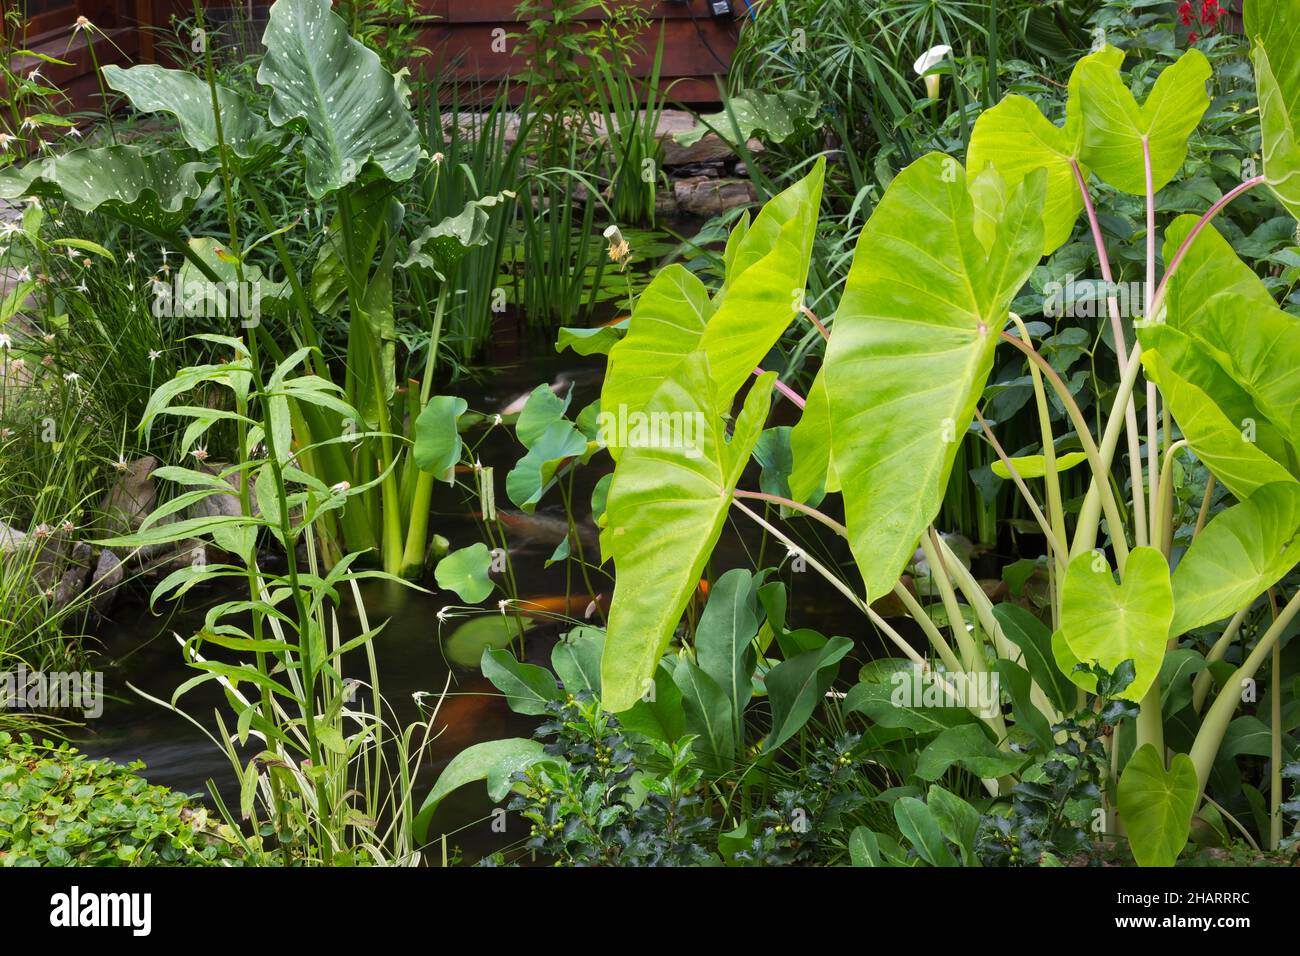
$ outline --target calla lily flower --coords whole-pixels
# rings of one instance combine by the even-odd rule
[[[924,77],[928,96],[933,99],[938,97],[941,77],[937,75],[926,75],[952,52],[950,45],[939,45],[930,49],[915,61],[914,68],[917,75]]]

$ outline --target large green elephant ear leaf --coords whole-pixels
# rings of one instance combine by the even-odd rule
[[[1252,0],[1245,8],[1245,32],[1255,43],[1252,57],[1255,67],[1261,124],[1261,141],[1265,182],[1289,212],[1300,220],[1300,145],[1296,142],[1300,127],[1300,3],[1295,0]]]
[[[810,174],[770,200],[751,224],[733,254],[729,250],[730,266],[717,308],[701,336],[700,347],[708,356],[710,368],[718,386],[719,408],[729,407],[735,395],[779,339],[802,305],[818,219],[825,172],[825,159],[819,159]]]
[[[1079,60],[1071,74],[1064,127],[1058,127],[1040,112],[1038,106],[1026,97],[1011,95],[980,115],[973,128],[968,153],[968,168],[976,175],[990,166],[1001,175],[1006,189],[1012,189],[1037,168],[1047,170],[1046,196],[1042,210],[1044,225],[1043,255],[1049,255],[1069,239],[1084,203],[1078,177],[1086,181],[1088,173],[1079,160],[1084,143],[1078,80],[1085,64],[1092,63],[1117,68],[1123,57],[1123,52],[1113,47],[1106,47]]]
[[[1043,241],[1041,209],[1045,192],[1045,174],[1037,171],[1010,193],[991,244],[986,248],[975,232],[975,210],[961,165],[949,157],[932,153],[909,166],[895,178],[863,230],[837,314],[823,370],[829,407],[831,463],[842,485],[850,544],[871,601],[890,591],[924,528],[937,514],[957,450],[990,371],[999,334],[1007,320],[1009,304],[1039,259]]]
[[[612,556],[617,574],[602,662],[604,705],[613,713],[631,707],[642,696],[694,590],[707,560],[723,528],[735,486],[759,438],[767,414],[775,375],[771,372],[759,378],[749,392],[729,442],[707,356],[697,351],[679,365],[644,407],[650,422],[676,423],[675,427],[651,429],[656,440],[626,446],[609,489],[601,553]]]
[[[269,118],[277,127],[301,121],[307,133],[303,144],[308,191],[315,200],[357,179],[368,162],[378,167],[386,179],[403,182],[413,175],[421,153],[416,125],[394,76],[382,67],[377,54],[350,36],[345,22],[330,10],[330,0],[279,0],[273,5],[263,40],[266,52],[257,74],[258,82],[271,88]]]
[[[672,264],[661,270],[636,300],[626,335],[611,348],[601,395],[601,409],[629,420],[634,413],[640,413],[661,384],[696,347],[714,308],[707,291],[700,279],[680,264]],[[622,456],[622,449],[613,444],[609,451],[616,461]]]
[[[1300,366],[1300,318],[1278,308],[1270,292],[1250,266],[1243,262],[1213,225],[1202,228],[1185,251],[1182,261],[1169,283],[1163,322],[1136,327],[1144,348],[1160,348],[1162,324],[1178,330],[1192,339],[1197,348],[1219,366],[1293,446],[1300,443],[1300,377],[1294,373]],[[1184,215],[1169,225],[1164,242],[1165,261],[1170,261],[1188,237],[1197,219]],[[1184,371],[1171,353],[1165,357],[1177,371]]]
[[[1146,376],[1158,386],[1162,397],[1192,450],[1220,482],[1239,499],[1245,499],[1261,486],[1274,482],[1294,482],[1294,475],[1264,448],[1260,438],[1269,436],[1259,422],[1249,416],[1244,417],[1225,411],[1207,389],[1219,391],[1219,398],[1228,393],[1226,377],[1218,377],[1218,389],[1203,380],[1196,381],[1189,377],[1188,362],[1180,362],[1181,370],[1166,358],[1167,346],[1161,346],[1152,351],[1143,351],[1141,358]],[[1179,333],[1173,328],[1159,332],[1162,337],[1173,340]],[[1185,354],[1195,355],[1190,348]]]
[[[798,423],[791,429],[790,442],[793,465],[789,480],[792,499],[802,502],[809,502],[818,497],[819,491],[830,494],[840,490],[840,483],[831,463],[831,434],[829,400],[827,396],[825,370],[818,371],[809,389],[805,407]]]
[[[1126,660],[1133,660],[1135,678],[1121,695],[1130,700],[1141,700],[1160,671],[1174,611],[1169,568],[1161,551],[1143,546],[1130,551],[1120,583],[1115,582],[1110,567],[1100,552],[1085,552],[1075,557],[1068,565],[1062,589],[1060,632],[1074,659],[1085,662],[1096,661],[1110,673]]]
[[[1136,195],[1146,195],[1146,182],[1143,143],[1148,143],[1151,157],[1152,187],[1156,192],[1171,181],[1186,157],[1189,137],[1210,104],[1206,83],[1212,72],[1208,60],[1199,50],[1190,49],[1160,74],[1143,104],[1139,105],[1123,78],[1118,60],[1094,60],[1081,64],[1077,86],[1082,105],[1083,145],[1081,159],[1099,177],[1121,191]]]
[[[172,236],[189,218],[190,212],[217,166],[209,162],[180,162],[172,152],[149,153],[134,145],[122,145],[99,148],[87,148],[36,160],[19,169],[0,170],[0,200],[30,196],[63,199],[82,212],[98,212],[157,236]]]
[[[1215,516],[1196,537],[1174,571],[1172,581],[1175,605],[1172,635],[1177,636],[1235,613],[1277,582],[1300,562],[1300,483],[1282,482],[1262,486],[1248,499],[1230,507]]]
[[[213,114],[211,92],[206,80],[188,71],[167,69],[153,64],[144,64],[125,69],[112,65],[104,67],[102,73],[109,87],[126,95],[135,108],[143,112],[164,112],[175,116],[182,136],[190,146],[202,153],[213,152],[217,146],[216,126]],[[230,90],[218,84],[216,89],[221,118],[222,137],[229,148],[234,167],[240,171],[258,166],[276,153],[284,137],[281,132],[269,130],[263,118],[249,108],[242,98]]]

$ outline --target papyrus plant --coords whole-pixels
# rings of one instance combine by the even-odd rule
[[[1266,288],[1213,227],[1214,216],[1241,193],[1264,184],[1291,213],[1300,215],[1300,54],[1300,1],[1256,0],[1248,9],[1263,132],[1263,174],[1247,179],[1198,216],[1176,220],[1158,237],[1155,196],[1179,173],[1190,136],[1208,105],[1209,64],[1193,49],[1164,69],[1140,104],[1121,73],[1122,52],[1108,46],[1080,60],[1071,76],[1064,126],[1057,126],[1023,97],[1010,96],[981,116],[973,131],[967,165],[937,153],[922,158],[897,175],[863,230],[819,372],[793,434],[789,498],[736,489],[770,406],[770,375],[757,379],[730,428],[726,423],[740,389],[800,307],[821,180],[820,170],[778,197],[727,243],[725,285],[713,299],[685,270],[665,269],[635,307],[626,338],[613,348],[601,406],[702,413],[714,428],[702,460],[662,446],[618,448],[601,541],[618,574],[602,666],[606,706],[627,709],[642,695],[732,506],[752,517],[794,550],[794,540],[742,501],[757,496],[844,534],[862,578],[861,591],[825,573],[919,668],[932,668],[869,605],[892,592],[903,600],[947,672],[1014,668],[1029,678],[1015,697],[1016,731],[1001,714],[979,716],[985,736],[1004,751],[1032,708],[1052,724],[1093,689],[1080,661],[1112,671],[1131,660],[1135,676],[1124,695],[1140,702],[1134,754],[1112,743],[1110,794],[1139,863],[1170,863],[1180,850],[1243,691],[1271,656],[1300,608],[1300,595],[1280,603],[1274,619],[1215,693],[1206,665],[1223,658],[1253,602],[1283,579],[1300,558],[1300,320],[1276,307]],[[1143,199],[1147,208],[1145,300],[1131,343],[1114,298],[1107,304],[1118,358],[1119,385],[1096,432],[1009,305],[1034,266],[1067,240],[1084,211],[1105,281],[1113,280],[1092,194],[1095,180]],[[977,420],[1036,518],[1046,544],[1052,596],[1048,626],[1008,606],[995,607],[933,528],[960,439]],[[1008,459],[977,407],[999,346],[1020,350],[1028,360],[1041,427],[1042,457]],[[1175,461],[1193,454],[1236,501],[1210,519],[1208,501],[1193,543],[1180,558],[1173,551]],[[1171,757],[1166,746],[1161,674],[1192,687],[1190,748]],[[935,626],[898,578],[920,542],[952,627]],[[1091,487],[1074,517],[1061,501],[1056,450],[1064,438],[1081,448],[1092,474]],[[1226,619],[1212,650],[1203,659],[1179,638]],[[1273,720],[1273,846],[1280,836],[1278,769],[1283,733]],[[838,491],[847,518],[843,526],[809,505]],[[1071,433],[1055,435],[1048,404],[1053,393],[1065,411]],[[1025,480],[1030,473],[1042,476],[1046,501],[1038,502]],[[985,779],[990,794],[1005,795],[1015,778]],[[962,597],[976,623],[962,627]],[[1163,702],[1188,703],[1181,686]]]

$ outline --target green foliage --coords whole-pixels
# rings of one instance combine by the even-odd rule
[[[209,812],[185,795],[149,784],[137,774],[145,765],[138,761],[126,766],[90,758],[66,744],[38,743],[26,733],[16,736],[0,730],[0,748],[5,753],[0,765],[0,866],[239,866],[264,862],[259,852],[234,829],[209,820]]]

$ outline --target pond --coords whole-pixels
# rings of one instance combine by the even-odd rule
[[[74,742],[87,753],[126,762],[142,759],[149,782],[204,795],[212,783],[227,806],[238,807],[238,788],[227,758],[197,726],[132,690],[164,700],[196,672],[185,665],[176,635],[186,639],[202,626],[205,608],[231,596],[231,592],[193,592],[181,609],[161,603],[151,611],[142,595],[118,603],[100,634],[102,644],[96,666],[105,671],[105,713],[81,731]],[[445,656],[443,642],[467,617],[452,618],[440,625],[437,612],[458,600],[451,592],[439,591],[428,573],[419,590],[371,581],[362,591],[370,624],[388,619],[375,644],[383,696],[403,725],[422,716],[413,695],[447,693],[432,727],[437,736],[420,771],[420,796],[450,759],[473,743],[502,737],[530,735],[537,720],[510,712],[499,692],[472,667],[455,664]],[[555,493],[543,501],[533,516],[506,509],[505,475],[521,454],[510,429],[496,428],[479,447],[482,464],[493,466],[498,499],[521,599],[540,606],[527,643],[527,657],[544,664],[556,639],[568,627],[558,622],[565,603],[564,565],[544,566],[566,531],[566,517]],[[599,397],[604,358],[557,354],[546,341],[515,337],[512,324],[503,323],[494,339],[494,366],[485,374],[456,386],[474,411],[500,412],[545,381],[572,390],[572,408],[579,409]],[[490,829],[492,805],[481,785],[457,789],[440,807],[434,832],[447,832],[450,847],[460,846],[467,862],[473,862],[501,841]],[[816,574],[788,574],[791,621],[840,633],[852,618],[840,612],[843,599]],[[482,540],[474,499],[462,488],[438,485],[430,527],[457,548]],[[714,577],[732,566],[753,566],[762,542],[750,526],[730,526],[714,558]],[[585,549],[594,554],[598,542],[589,507],[592,488],[610,464],[578,470],[573,498]],[[210,682],[188,693],[178,704],[210,732],[215,732],[214,710],[226,707],[218,686]],[[863,618],[857,634],[862,659],[884,653],[883,645]],[[579,618],[590,601],[575,571],[570,614]],[[359,630],[354,608],[347,604],[340,613],[349,636]],[[495,614],[496,595],[484,602],[483,617]],[[847,561],[847,550],[831,548],[828,553]],[[780,545],[767,541],[769,558]]]

